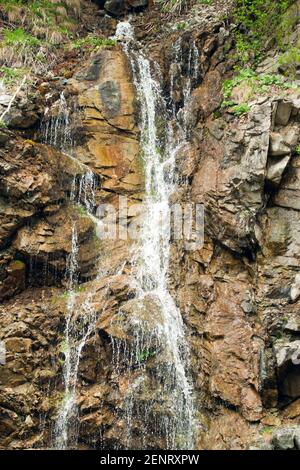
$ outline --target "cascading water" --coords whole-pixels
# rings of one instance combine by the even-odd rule
[[[63,92],[61,92],[60,97],[58,104],[57,114],[49,119],[47,119],[43,125],[44,142],[61,150],[66,152],[66,150],[72,147],[72,138],[70,122],[70,110]]]
[[[64,387],[64,396],[60,406],[54,430],[55,440],[55,448],[60,449],[75,448],[78,440],[78,426],[79,420],[76,399],[76,390],[81,354],[87,340],[94,329],[96,320],[96,313],[91,303],[92,292],[89,292],[84,302],[79,305],[76,302],[76,289],[78,286],[78,242],[76,224],[74,220],[72,230],[72,244],[67,266],[67,293],[68,297],[67,306],[67,314],[64,337],[63,347],[61,351],[64,355],[63,373]],[[76,192],[76,181],[74,181],[74,187],[71,196],[71,201],[80,207],[84,207],[89,215],[92,217],[92,211],[95,205],[95,181],[94,174],[89,170],[80,178],[78,192]],[[100,269],[98,274],[100,278]]]
[[[162,365],[155,371],[157,382],[162,384],[162,393],[165,398],[165,412],[161,414],[155,431],[165,440],[167,449],[193,449],[193,411],[192,388],[187,374],[188,364],[188,349],[185,337],[185,330],[182,317],[168,289],[168,278],[170,255],[170,225],[171,217],[170,196],[175,192],[175,161],[179,143],[173,132],[172,126],[167,124],[170,119],[159,84],[153,77],[150,63],[141,52],[136,52],[132,28],[128,22],[119,23],[116,33],[116,38],[124,42],[124,49],[132,66],[133,76],[141,111],[141,143],[144,165],[145,190],[143,220],[139,240],[134,247],[136,251],[133,257],[134,273],[134,283],[136,290],[136,298],[139,308],[144,308],[150,297],[158,308],[160,320],[153,330],[155,343],[159,345],[165,359]],[[128,393],[127,402],[128,448],[132,445],[131,439],[134,414],[139,414],[138,418],[146,427],[146,421],[154,412],[155,402],[141,409],[139,402],[140,385],[144,379],[142,373],[132,384]],[[135,344],[139,355],[146,345],[143,338],[147,336],[147,331],[143,331],[143,324],[139,323],[135,326],[139,332]],[[161,118],[163,112],[167,138],[159,139],[157,130],[158,110]],[[173,107],[171,114],[176,118]],[[144,438],[143,445],[148,446]],[[181,49],[177,44],[177,52]],[[148,343],[148,351],[152,348]]]
[[[54,429],[54,447],[60,449],[75,448],[77,444],[79,419],[76,398],[76,390],[81,353],[87,341],[95,326],[96,315],[91,302],[92,292],[88,293],[83,303],[79,305],[77,301],[78,275],[79,266],[78,259],[79,246],[76,220],[72,224],[72,233],[71,250],[67,260],[66,278],[67,312],[64,334],[64,340],[59,351],[64,355],[63,372],[63,379],[64,387],[63,398],[60,405]],[[56,116],[47,120],[43,127],[45,143],[54,147],[68,154],[72,158],[72,147],[73,143],[71,125],[70,110],[63,93],[61,93]],[[96,180],[93,172],[82,165],[84,172],[78,181],[74,176],[70,197],[70,202],[76,206],[83,208],[90,217],[94,219],[92,213],[95,206],[95,194]],[[101,276],[100,269],[97,276]]]

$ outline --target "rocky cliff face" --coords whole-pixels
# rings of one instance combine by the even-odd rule
[[[110,203],[118,212],[119,196],[128,196],[129,205],[144,199],[145,177],[141,160],[141,109],[131,64],[121,43],[115,43],[72,65],[70,78],[39,83],[35,90],[16,99],[7,117],[7,128],[0,128],[1,245],[0,258],[0,338],[6,350],[5,361],[0,362],[0,447],[4,449],[48,448],[54,445],[58,417],[66,398],[63,378],[67,359],[65,330],[72,300],[74,344],[85,337],[76,372],[76,395],[77,411],[71,418],[69,445],[81,448],[168,448],[165,434],[160,432],[161,421],[172,418],[167,396],[163,394],[157,370],[164,370],[168,361],[158,345],[155,351],[150,340],[154,327],[160,320],[156,303],[149,295],[140,306],[131,283],[132,264],[132,242],[125,240],[99,240],[94,214],[99,203]],[[169,275],[169,289],[182,315],[190,352],[189,366],[194,398],[194,432],[196,449],[300,448],[300,384],[299,249],[300,165],[299,160],[300,96],[296,89],[269,88],[251,96],[248,114],[238,115],[230,110],[220,110],[223,99],[222,81],[233,73],[234,59],[227,59],[233,48],[232,29],[220,19],[226,11],[220,1],[217,9],[202,6],[197,20],[186,16],[187,29],[172,28],[172,23],[162,26],[159,41],[153,28],[147,29],[149,16],[134,17],[132,22],[145,54],[160,66],[161,89],[188,130],[188,139],[176,162],[179,183],[174,200],[204,204],[205,218],[205,237],[202,249],[188,251],[180,241],[172,241]],[[135,350],[140,323],[146,339],[134,360],[128,352]],[[74,245],[74,223],[77,231],[77,255],[75,268],[70,267]],[[135,392],[132,410],[132,386],[142,374],[145,379]],[[102,18],[111,33],[115,33],[115,23]],[[77,279],[75,287],[69,285],[70,269]],[[235,90],[241,103],[245,89]],[[184,94],[189,85],[191,93],[186,103]],[[133,421],[128,441],[128,418]],[[194,58],[195,70],[191,70],[191,53]]]

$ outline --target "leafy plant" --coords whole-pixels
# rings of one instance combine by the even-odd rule
[[[250,111],[251,107],[246,103],[241,103],[241,104],[233,106],[231,109],[235,116],[240,116],[244,114],[246,114]]]
[[[268,426],[266,426],[262,429],[262,433],[267,434],[272,434],[273,430],[272,427]]]
[[[237,87],[241,85],[246,85],[249,89],[248,94],[243,98],[247,100],[256,93],[263,93],[267,91],[269,86],[275,86],[281,88],[286,88],[290,89],[296,87],[291,83],[286,81],[281,75],[269,74],[265,74],[257,75],[255,71],[249,68],[238,70],[238,74],[231,79],[228,79],[223,82],[223,90],[224,100],[221,106],[223,108],[231,107],[237,104],[232,99],[233,90]]]
[[[298,144],[296,148],[295,151],[297,155],[300,155],[300,144],[299,145]]]
[[[223,90],[224,98],[230,98],[232,94],[233,89],[238,85],[244,81],[248,81],[251,79],[257,78],[255,73],[252,69],[248,68],[245,69],[241,70],[240,70],[239,74],[232,78],[233,79],[228,79],[223,82]]]
[[[291,3],[291,0],[277,0],[275,3],[274,0],[236,0],[236,6],[234,13],[235,21],[239,26],[235,35],[238,58],[244,63],[254,60],[259,58],[260,54],[264,48],[267,41],[270,37],[270,31],[274,31],[273,38],[278,44],[279,30],[281,29],[285,32],[286,25],[282,23],[282,16]]]
[[[185,22],[179,22],[181,23],[177,23],[176,27],[178,31],[179,30],[183,30],[187,28],[188,24]]]
[[[137,356],[137,358],[139,362],[143,362],[156,355],[156,353],[155,351],[143,350],[145,351],[141,351]]]
[[[41,45],[41,41],[37,38],[31,35],[26,33],[23,28],[18,28],[13,30],[9,30],[7,29],[3,31],[4,39],[4,44],[7,45],[12,45],[17,46],[15,45],[25,46],[36,47]]]

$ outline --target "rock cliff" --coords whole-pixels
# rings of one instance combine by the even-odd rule
[[[162,318],[156,299],[149,294],[140,302],[132,282],[134,242],[127,239],[100,239],[97,235],[96,207],[104,203],[113,207],[120,218],[119,197],[127,196],[129,208],[144,200],[147,184],[143,158],[141,107],[133,65],[120,37],[98,48],[66,57],[51,75],[38,76],[15,96],[7,90],[0,97],[0,114],[5,113],[0,130],[0,299],[0,344],[6,355],[0,361],[0,449],[53,448],[59,427],[57,422],[66,402],[65,375],[71,349],[78,358],[75,369],[71,369],[76,405],[70,418],[68,446],[84,449],[168,448],[168,432],[161,432],[162,422],[172,425],[173,412],[163,378],[168,368],[168,351],[155,335]],[[300,100],[297,78],[266,84],[268,67],[274,67],[276,51],[270,47],[265,60],[246,81],[234,82],[231,90],[235,105],[224,106],[224,79],[232,79],[236,65],[234,31],[237,26],[230,20],[231,2],[219,1],[173,16],[146,8],[148,2],[138,1],[120,2],[109,0],[88,7],[105,37],[114,37],[118,18],[129,12],[136,39],[132,54],[139,50],[157,66],[161,89],[168,111],[161,110],[161,122],[167,112],[170,120],[186,130],[186,143],[176,157],[176,192],[171,197],[178,203],[204,204],[204,246],[189,251],[181,240],[171,240],[168,287],[183,320],[189,352],[188,373],[193,389],[193,431],[195,449],[300,449],[300,319],[299,312],[300,290],[299,254],[300,206],[300,158],[299,154]],[[71,312],[72,345],[66,345],[66,326]],[[160,140],[165,142],[164,123],[156,123]],[[182,448],[182,435],[176,436],[176,448]],[[76,227],[76,261],[74,257],[74,227]],[[133,209],[129,217],[132,222],[138,217]],[[293,9],[299,19],[299,1]],[[296,20],[293,35],[300,31]],[[128,437],[128,419],[132,420]],[[104,16],[103,9],[114,17]]]

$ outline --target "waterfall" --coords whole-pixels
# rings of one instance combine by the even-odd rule
[[[89,292],[83,303],[77,304],[76,299],[78,284],[78,278],[77,273],[79,268],[78,261],[78,250],[79,248],[77,234],[76,223],[74,220],[72,230],[72,238],[71,251],[68,259],[66,272],[67,284],[67,315],[64,334],[63,348],[60,349],[65,358],[63,366],[64,395],[59,409],[54,431],[55,437],[55,448],[59,449],[76,448],[78,437],[78,425],[79,421],[78,412],[76,401],[76,390],[81,354],[87,340],[95,327],[96,317],[96,313],[91,302],[92,292]],[[79,179],[79,188],[76,193],[76,182],[74,179],[73,190],[71,196],[71,201],[86,210],[88,215],[94,220],[92,213],[95,206],[95,178],[93,172],[89,170]],[[99,278],[102,274],[99,268],[98,273]]]
[[[70,110],[63,92],[61,92],[59,100],[56,105],[57,111],[56,115],[52,116],[43,123],[44,142],[65,152],[72,147],[72,136],[70,122]]]
[[[67,259],[66,280],[67,312],[64,333],[64,339],[60,348],[60,353],[64,356],[63,369],[63,381],[64,389],[54,428],[54,448],[59,449],[76,448],[79,430],[78,428],[79,422],[78,410],[76,400],[76,391],[81,354],[87,340],[95,328],[96,314],[91,302],[92,292],[88,292],[83,302],[79,303],[77,299],[77,290],[79,286],[78,272],[79,268],[79,246],[76,220],[72,222],[72,236],[70,253]],[[62,92],[59,100],[57,114],[46,121],[43,127],[44,142],[68,154],[72,159],[72,147],[73,143],[70,114],[70,110],[63,92]],[[95,195],[96,181],[94,173],[82,164],[84,172],[78,180],[75,176],[71,187],[70,202],[76,206],[85,210],[88,216],[95,220],[92,214],[95,206]],[[102,274],[99,267],[98,278]]]
[[[176,189],[175,178],[175,161],[177,152],[182,142],[182,134],[177,138],[168,122],[172,117],[168,112],[159,83],[154,77],[150,62],[135,46],[132,29],[129,23],[123,22],[118,25],[116,37],[124,42],[124,48],[132,67],[134,81],[141,112],[141,146],[143,158],[145,185],[144,207],[143,220],[139,240],[134,247],[133,261],[134,269],[134,283],[136,290],[136,299],[140,309],[146,307],[150,297],[158,308],[160,320],[152,332],[156,336],[155,343],[159,344],[165,358],[165,364],[157,367],[156,374],[157,381],[163,384],[162,392],[166,397],[166,411],[158,422],[156,432],[164,438],[168,449],[193,449],[193,410],[192,389],[188,374],[188,347],[185,337],[185,329],[181,314],[169,292],[168,279],[170,256],[170,225],[171,215],[170,198]],[[127,404],[128,446],[132,445],[131,440],[134,411],[139,409],[138,397],[140,385],[143,381],[143,374],[129,388]],[[146,332],[141,323],[135,327],[140,330],[137,336],[136,346],[140,352]],[[152,411],[151,404],[136,417],[145,423]],[[164,122],[167,138],[159,139],[157,121]],[[176,44],[176,59],[181,48]],[[174,107],[171,112],[174,118]]]

